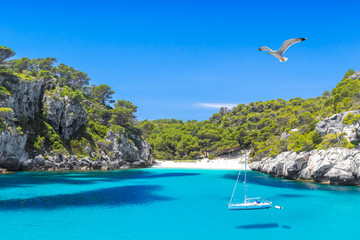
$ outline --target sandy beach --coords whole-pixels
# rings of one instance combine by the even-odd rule
[[[152,166],[152,168],[169,168],[190,169],[203,169],[236,170],[244,170],[244,165],[242,160],[240,163],[240,159],[224,159],[219,158],[211,160],[205,159],[204,159],[193,162],[187,161],[173,161],[155,160]]]

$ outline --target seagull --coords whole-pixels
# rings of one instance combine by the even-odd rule
[[[279,50],[275,51],[274,51],[268,47],[264,46],[259,48],[259,51],[270,51],[268,54],[268,55],[271,54],[277,58],[282,62],[284,62],[288,60],[288,58],[284,57],[283,56],[283,55],[288,48],[292,45],[296,43],[301,42],[307,40],[307,38],[294,38],[284,41],[284,42]]]

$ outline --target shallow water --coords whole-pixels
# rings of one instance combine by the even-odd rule
[[[275,209],[246,211],[228,211],[227,207],[237,175],[237,171],[219,170],[142,169],[117,171],[22,173],[0,175],[0,227],[1,239],[208,239],[228,239],[232,238],[243,239],[247,238],[256,239],[359,239],[357,234],[360,196],[360,187],[331,186],[273,178],[261,173],[252,172],[248,173],[248,197],[261,196],[270,200],[276,205],[284,206],[282,210]],[[240,184],[236,195],[242,200],[242,184]]]

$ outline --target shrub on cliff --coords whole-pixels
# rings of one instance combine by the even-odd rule
[[[7,99],[11,94],[8,90],[8,89],[3,86],[1,86],[0,89],[0,101]]]
[[[0,118],[5,120],[9,117],[14,114],[14,112],[12,108],[5,108],[1,107],[0,110]]]
[[[312,136],[309,136],[309,134],[304,135],[299,132],[295,132],[294,134],[293,132],[289,138],[289,143],[288,150],[292,150],[298,153],[304,151],[309,151],[313,149],[314,149],[314,144],[312,140]]]
[[[343,123],[347,125],[349,125],[360,120],[360,114],[358,114],[354,115],[353,113],[349,113],[349,115],[348,113],[344,119],[343,118]]]
[[[348,148],[352,148],[355,146],[349,142],[348,141],[347,139],[343,137],[346,134],[344,133],[336,134],[330,133],[326,135],[325,135],[322,141],[317,147],[319,149],[327,149],[331,147],[339,147]]]

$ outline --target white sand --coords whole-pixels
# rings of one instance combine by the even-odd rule
[[[195,162],[186,162],[186,160],[182,161],[169,161],[155,160],[152,166],[154,168],[171,168],[192,169],[214,169],[235,170],[243,170],[244,168],[244,164],[240,163],[240,159],[225,159],[218,158],[211,160],[205,159],[199,160]]]

